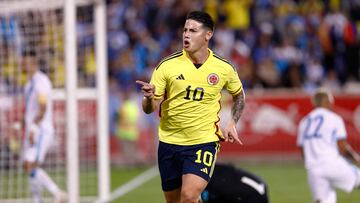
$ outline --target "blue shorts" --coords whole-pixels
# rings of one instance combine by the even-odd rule
[[[195,145],[185,146],[165,143],[160,141],[158,149],[158,162],[161,179],[162,183],[162,187],[163,191],[170,191],[181,187],[182,183],[182,175],[190,173],[201,177],[207,181],[209,181],[213,172],[218,150],[219,150],[219,142],[213,142]]]

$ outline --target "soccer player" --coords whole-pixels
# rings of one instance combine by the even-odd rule
[[[49,176],[39,165],[44,161],[47,152],[53,140],[54,130],[52,116],[52,102],[51,97],[52,85],[48,77],[38,69],[37,59],[34,51],[28,51],[23,53],[22,64],[23,68],[27,71],[28,81],[25,86],[25,116],[24,120],[25,128],[24,155],[24,170],[28,173],[31,192],[34,203],[39,203],[41,200],[41,192],[44,187],[54,196],[56,202],[64,202],[67,195],[61,190],[59,188]]]
[[[345,140],[347,135],[343,119],[332,110],[334,99],[331,93],[327,89],[320,88],[314,93],[312,100],[314,108],[311,112],[302,119],[299,125],[297,143],[302,150],[308,177],[308,181],[313,197],[313,202],[320,203],[336,203],[336,188],[349,192],[360,186],[360,170],[354,165],[348,162],[345,157],[357,164],[360,164],[360,157]]]
[[[218,150],[220,140],[241,143],[236,130],[236,125],[242,113],[245,103],[245,96],[242,85],[235,68],[226,60],[215,54],[208,48],[208,44],[213,35],[214,29],[214,23],[209,14],[199,11],[193,11],[188,14],[183,31],[183,50],[177,52],[162,60],[154,71],[150,83],[136,81],[141,87],[144,97],[142,103],[144,113],[151,113],[160,105],[159,143],[158,152],[158,163],[164,195],[167,203],[195,203],[199,201],[200,194],[206,186],[212,174]],[[233,97],[233,103],[230,121],[225,128],[223,134],[220,130],[220,121],[219,117],[221,92],[225,88]]]
[[[234,167],[233,165],[225,164],[216,164],[213,175],[209,183],[205,189],[202,193],[201,197],[203,203],[257,203],[268,203],[268,193],[267,184],[259,177],[249,172],[239,168]]]

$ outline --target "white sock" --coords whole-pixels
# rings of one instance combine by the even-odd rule
[[[41,186],[43,186],[54,196],[56,196],[60,191],[59,187],[55,184],[55,183],[48,175],[43,169],[37,167],[35,177],[38,182],[39,182]]]
[[[42,188],[38,181],[36,179],[33,175],[29,175],[30,191],[31,189],[32,198],[34,203],[40,203],[41,201],[41,196]],[[33,173],[35,173],[35,168],[34,171]]]

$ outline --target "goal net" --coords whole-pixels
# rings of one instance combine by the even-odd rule
[[[47,154],[43,167],[58,185],[62,189],[66,191],[68,186],[67,153],[73,153],[68,151],[67,139],[72,139],[67,133],[66,127],[68,123],[66,115],[66,69],[65,56],[66,52],[65,41],[65,21],[64,0],[1,0],[0,5],[0,202],[27,202],[31,201],[28,185],[28,179],[22,167],[22,144],[23,132],[16,130],[18,121],[22,119],[25,110],[23,91],[27,76],[21,65],[21,52],[31,50],[37,52],[37,58],[40,69],[48,75],[53,85],[54,112],[53,116],[55,129],[55,141]],[[78,130],[79,194],[81,202],[92,202],[98,197],[97,138],[98,124],[97,113],[96,76],[97,72],[96,67],[94,16],[94,5],[92,0],[76,1],[77,82],[76,99],[78,114]],[[51,201],[50,194],[44,192],[45,202]]]

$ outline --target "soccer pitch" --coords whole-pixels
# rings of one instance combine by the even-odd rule
[[[301,163],[261,164],[252,164],[246,163],[244,164],[236,164],[240,167],[250,171],[263,178],[268,183],[270,202],[275,203],[311,203],[311,196],[307,181],[306,172]],[[160,185],[160,178],[157,176],[146,183],[113,202],[116,203],[137,203],[141,202],[152,203],[165,203]],[[138,169],[117,169],[113,168],[111,176],[112,185],[112,190],[114,190],[127,181],[146,170],[146,168]],[[348,195],[342,191],[338,191],[338,203],[358,203],[360,199],[360,190],[356,190]]]

